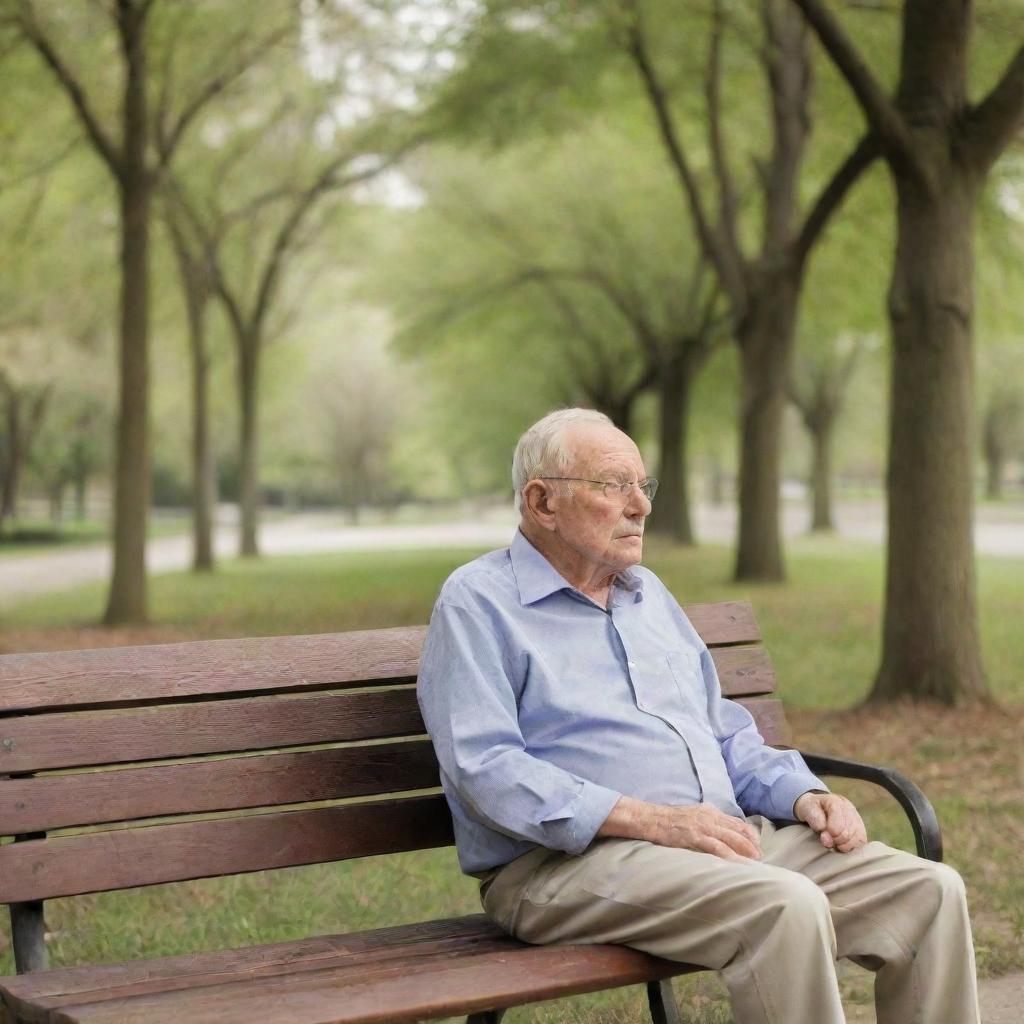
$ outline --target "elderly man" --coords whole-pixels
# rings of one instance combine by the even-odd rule
[[[688,619],[657,576],[640,567],[644,526],[656,488],[633,441],[596,411],[569,409],[550,414],[524,433],[515,452],[512,475],[521,527],[509,548],[483,556],[452,573],[436,602],[424,650],[419,685],[420,703],[441,767],[462,869],[480,879],[484,909],[503,929],[530,943],[617,943],[721,971],[739,1024],[839,1024],[844,1020],[835,971],[835,957],[846,956],[876,972],[878,1024],[978,1024],[973,945],[962,882],[954,870],[866,840],[864,825],[851,802],[826,790],[797,753],[767,748],[745,708],[722,698],[714,664]]]

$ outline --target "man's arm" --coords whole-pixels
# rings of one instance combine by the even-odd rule
[[[510,665],[494,624],[472,604],[474,596],[449,583],[435,607],[424,646],[417,691],[423,716],[442,770],[462,805],[481,824],[507,835],[568,853],[582,854],[622,795],[528,754],[520,729]]]

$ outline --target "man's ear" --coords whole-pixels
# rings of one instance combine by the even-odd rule
[[[539,479],[535,479],[528,482],[523,491],[523,503],[524,515],[540,527],[549,531],[555,528],[554,519],[557,502],[557,494],[546,482]]]

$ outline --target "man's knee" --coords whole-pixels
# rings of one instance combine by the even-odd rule
[[[795,934],[811,935],[816,932],[830,947],[834,959],[836,955],[836,940],[827,896],[817,884],[798,872],[779,869],[768,873],[760,886],[756,899],[763,912],[777,919],[785,929],[791,928]]]
[[[962,878],[956,870],[948,865],[921,859],[918,866],[919,884],[934,903],[937,910],[945,906],[960,906],[966,904],[966,889]]]

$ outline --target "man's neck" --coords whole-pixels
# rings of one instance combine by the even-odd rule
[[[535,548],[570,585],[602,607],[607,607],[617,571],[608,567],[594,568],[577,552],[566,544],[553,532],[535,529],[526,523],[520,523],[520,531]]]

